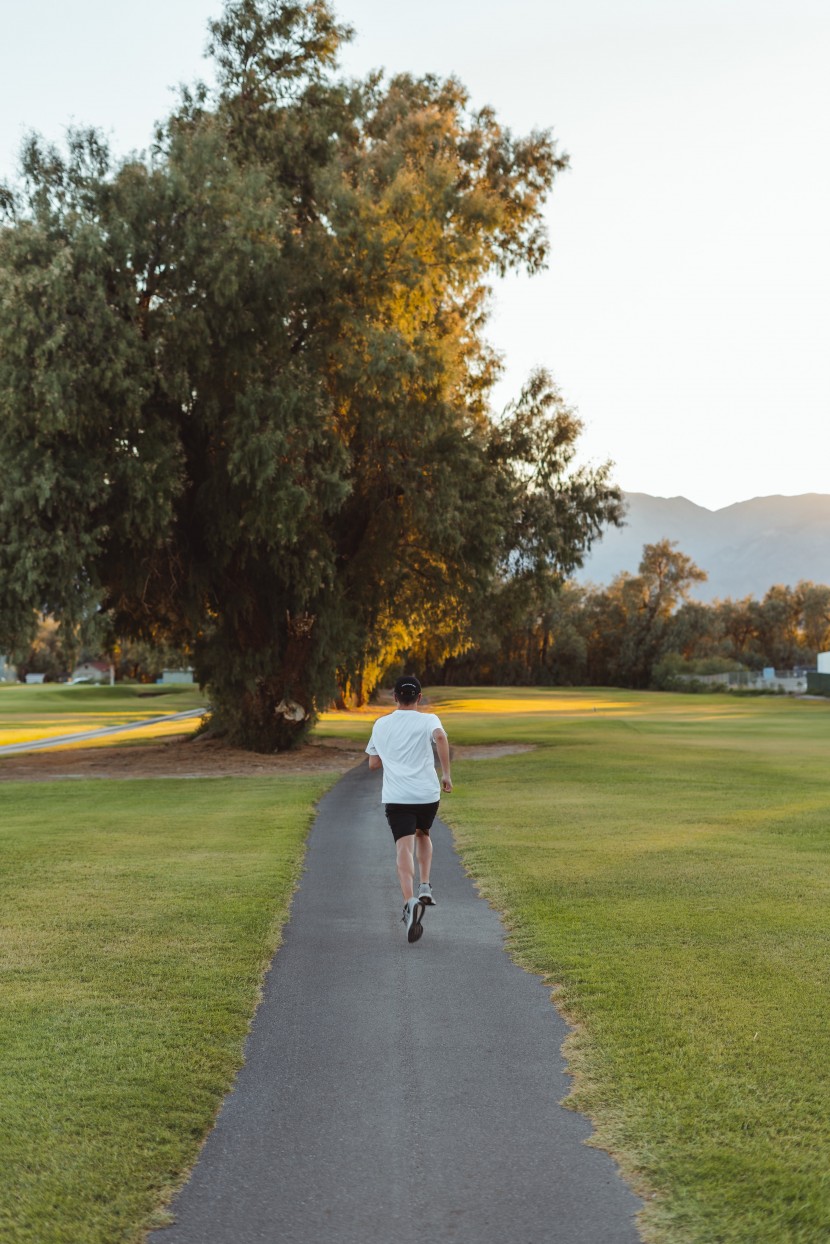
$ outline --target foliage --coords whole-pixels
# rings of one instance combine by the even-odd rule
[[[215,707],[215,724],[244,746],[267,750],[295,743],[339,679],[344,699],[363,699],[394,657],[424,638],[442,659],[468,644],[469,622],[512,557],[523,575],[573,569],[603,523],[619,519],[620,498],[607,472],[570,469],[578,425],[541,372],[500,423],[491,419],[487,397],[500,365],[483,338],[491,274],[543,266],[548,249],[540,209],[556,173],[567,165],[547,132],[515,138],[488,108],[474,110],[458,81],[405,75],[344,83],[333,74],[337,51],[347,34],[324,1],[231,0],[211,31],[218,88],[194,87],[160,129],[150,158],[113,165],[98,134],[73,133],[65,156],[33,139],[24,149],[21,189],[3,194],[9,220],[0,237],[0,449],[11,473],[0,503],[0,640],[25,635],[33,608],[50,611],[70,626],[100,603],[112,635],[187,648]]]
[[[657,660],[668,648],[677,604],[687,598],[691,585],[706,575],[668,540],[644,547],[638,576],[622,574],[606,589],[592,592],[561,580],[552,567],[539,562],[527,576],[519,565],[507,575],[479,625],[479,647],[459,660],[447,662],[443,669],[430,668],[430,680],[532,684],[576,684],[648,686]]]
[[[657,690],[705,692],[728,688],[728,674],[745,671],[745,667],[738,661],[724,657],[714,656],[690,659],[681,651],[670,651],[655,663],[652,671],[651,686]],[[724,675],[723,683],[714,684],[703,680],[703,676]]]
[[[507,524],[501,542],[501,557],[493,584],[478,606],[471,628],[471,651],[447,660],[441,676],[444,681],[465,683],[467,666],[484,660],[488,681],[520,684],[541,680],[551,661],[564,656],[578,660],[583,642],[563,625],[568,597],[567,577],[581,562],[581,554],[600,533],[604,523],[619,521],[608,480],[608,467],[593,471],[572,469],[575,449],[582,426],[546,373],[536,372],[515,404],[511,404],[494,430],[490,452],[510,490]],[[411,649],[411,662],[433,670],[441,659],[432,627],[420,645]],[[596,505],[600,489],[606,492],[606,504]]]
[[[27,673],[43,673],[48,681],[59,681],[72,671],[79,661],[101,659],[103,650],[114,665],[117,679],[141,682],[155,682],[165,669],[187,668],[190,654],[171,645],[106,636],[106,619],[99,613],[74,630],[51,615],[40,614],[35,617],[35,633],[19,651],[11,653],[21,681]]]
[[[803,581],[794,586],[773,585],[762,599],[720,600],[708,605],[687,599],[689,590],[703,572],[667,541],[645,547],[639,575],[620,574],[609,587],[597,588],[550,580],[548,594],[526,592],[520,576],[505,581],[480,613],[475,630],[475,646],[459,657],[428,665],[427,681],[447,684],[578,685],[611,685],[695,691],[688,676],[779,668],[815,668],[817,652],[830,648],[830,588]]]
[[[607,591],[608,607],[618,615],[619,625],[615,638],[617,646],[608,663],[608,673],[616,675],[606,681],[618,681],[619,672],[625,671],[627,685],[642,688],[649,685],[654,664],[665,649],[672,616],[679,602],[687,599],[690,588],[695,582],[704,581],[707,575],[667,540],[645,547],[637,576],[620,575]]]
[[[134,682],[155,683],[161,676],[165,669],[174,670],[188,669],[190,665],[190,656],[187,651],[169,644],[135,640],[125,637],[116,641],[112,649],[117,681],[128,680]]]
[[[69,670],[74,660],[74,651],[66,649],[66,630],[61,628],[57,620],[47,615],[38,615],[35,620],[36,631],[28,643],[19,650],[11,654],[13,663],[17,668],[18,677],[23,680],[28,673],[44,674],[47,681],[56,681]]]

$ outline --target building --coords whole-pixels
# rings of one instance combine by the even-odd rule
[[[817,672],[807,674],[807,691],[811,694],[830,696],[830,651],[817,654]]]
[[[84,683],[111,684],[114,680],[114,670],[110,663],[103,661],[86,661],[80,663],[74,668],[70,679],[71,683]]]

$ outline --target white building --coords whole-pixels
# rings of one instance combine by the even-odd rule
[[[183,670],[171,670],[165,669],[162,673],[161,677],[158,681],[164,684],[185,684],[192,685],[194,681],[193,673],[191,669]]]
[[[70,681],[74,683],[79,682],[106,684],[114,682],[112,667],[108,662],[100,661],[87,661],[79,663],[73,670]]]

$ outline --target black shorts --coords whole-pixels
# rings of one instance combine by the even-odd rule
[[[440,801],[428,804],[412,804],[390,803],[385,805],[386,817],[396,842],[402,837],[413,835],[417,829],[428,834],[437,813]]]

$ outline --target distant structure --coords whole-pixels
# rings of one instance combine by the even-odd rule
[[[807,674],[807,687],[808,693],[821,695],[830,697],[830,651],[817,654],[817,672]]]
[[[165,684],[194,684],[194,679],[193,672],[191,669],[183,670],[166,670],[162,671],[162,677],[156,681]]]
[[[82,683],[111,684],[114,680],[111,664],[104,661],[83,661],[73,669],[70,681],[72,683]]]
[[[17,679],[17,672],[14,666],[9,663],[8,659],[0,655],[0,682],[15,682]]]
[[[800,670],[777,670],[769,666],[762,671],[743,670],[714,674],[681,674],[677,676],[680,682],[698,683],[710,686],[715,689],[732,690],[756,690],[794,694],[801,694],[809,690],[808,678],[812,676]]]

